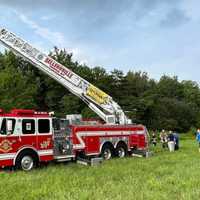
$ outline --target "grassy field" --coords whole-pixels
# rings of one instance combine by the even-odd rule
[[[154,156],[149,158],[137,158],[115,159],[108,161],[97,167],[90,167],[79,165],[74,163],[66,164],[53,164],[49,166],[26,173],[20,171],[12,173],[4,171],[0,173],[0,200],[8,199],[11,200],[33,200],[47,200],[78,199],[92,199],[96,200],[101,199],[128,199],[141,200],[179,199],[191,200],[200,199],[200,153],[198,152],[197,143],[190,137],[183,137],[181,141],[181,147],[180,151],[171,153],[166,150],[162,150],[160,147],[156,147]]]

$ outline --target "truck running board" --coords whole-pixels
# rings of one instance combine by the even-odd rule
[[[88,166],[96,166],[102,163],[103,162],[103,158],[99,157],[89,159],[79,158],[78,156],[77,161],[77,163],[80,164]]]
[[[54,156],[54,160],[57,162],[62,162],[69,161],[73,160],[71,159],[75,157],[72,155],[62,155],[60,156]]]
[[[134,157],[146,157],[147,158],[152,156],[154,154],[150,151],[145,151],[137,150],[133,150],[131,156]]]

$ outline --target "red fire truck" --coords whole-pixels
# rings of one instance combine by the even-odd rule
[[[148,144],[147,139],[147,131],[145,127],[141,125],[136,125],[132,124],[130,119],[128,119],[121,107],[107,94],[50,57],[41,52],[22,39],[17,36],[13,33],[5,29],[0,29],[0,42],[14,53],[19,56],[28,61],[36,67],[61,84],[71,92],[82,100],[101,118],[106,122],[103,124],[97,123],[87,123],[74,115],[69,115],[64,119],[60,119],[53,117],[50,113],[31,110],[14,109],[10,113],[6,113],[0,110],[0,167],[11,166],[15,166],[24,170],[30,170],[40,162],[46,162],[54,160],[59,161],[64,161],[78,158],[79,157],[85,157],[89,158],[101,155],[105,159],[109,159],[113,156],[123,157],[134,150],[147,151]],[[79,123],[77,125],[77,118]]]
[[[141,125],[103,125],[99,124],[93,125],[84,125],[84,123],[79,125],[69,125],[69,120],[55,118],[51,116],[46,112],[37,112],[33,110],[26,110],[14,109],[9,113],[4,113],[2,109],[0,112],[0,167],[15,166],[24,170],[30,170],[40,162],[47,162],[55,160],[58,161],[65,161],[75,159],[79,156],[92,157],[97,156],[101,156],[105,159],[109,159],[114,156],[125,157],[129,152],[133,152],[135,150],[142,150],[144,153],[147,149],[147,133],[145,127]]]

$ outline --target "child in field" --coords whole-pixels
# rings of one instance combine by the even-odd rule
[[[200,151],[200,129],[197,130],[196,139],[199,144],[199,153]]]

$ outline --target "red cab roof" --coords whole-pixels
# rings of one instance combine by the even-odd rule
[[[0,115],[7,116],[15,117],[18,116],[25,117],[23,116],[28,117],[49,117],[49,113],[47,112],[39,112],[34,110],[24,109],[13,109],[8,113],[4,113],[2,109],[0,109]]]

